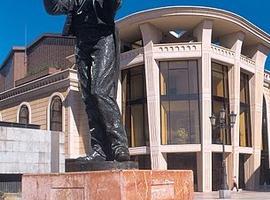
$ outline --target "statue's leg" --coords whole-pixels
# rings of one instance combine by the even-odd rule
[[[76,60],[78,68],[78,74],[80,85],[81,94],[86,107],[86,111],[88,118],[89,129],[91,139],[89,141],[91,148],[89,152],[88,151],[88,156],[83,158],[87,160],[106,160],[107,158],[105,151],[106,151],[105,145],[106,141],[104,124],[102,122],[101,116],[98,109],[97,104],[96,98],[91,95],[91,68],[93,61],[91,54],[93,51],[92,45],[87,43],[87,41],[83,42],[79,41],[76,47]]]
[[[102,119],[105,126],[106,133],[107,139],[111,142],[107,143],[107,147],[112,153],[114,159],[118,161],[124,161],[129,160],[129,156],[127,136],[122,124],[120,111],[118,105],[116,101],[116,91],[118,80],[119,70],[119,66],[117,63],[117,54],[114,34],[109,34],[109,35],[102,37],[96,44],[93,48],[96,50],[92,53],[93,62],[94,60],[91,70],[91,78],[92,76],[91,85],[91,94],[96,98],[97,102],[98,109]]]

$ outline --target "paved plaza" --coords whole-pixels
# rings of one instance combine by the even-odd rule
[[[245,200],[270,200],[270,192],[254,192],[242,191],[240,192],[232,192],[231,200],[240,200],[238,199]],[[195,200],[213,200],[218,199],[218,192],[202,193],[195,192]]]

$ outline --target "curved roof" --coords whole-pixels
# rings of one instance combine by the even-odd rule
[[[167,31],[179,28],[187,30],[191,30],[203,20],[205,19],[209,19],[214,21],[213,26],[213,38],[214,38],[231,33],[240,31],[244,32],[246,36],[245,43],[247,45],[251,45],[259,43],[262,43],[268,47],[270,47],[270,35],[250,22],[244,18],[238,15],[231,12],[219,9],[212,8],[206,7],[182,6],[173,6],[169,7],[163,7],[139,12],[125,17],[117,21],[117,25],[120,31],[120,36],[122,40],[129,41],[135,41],[141,37],[140,32],[139,25],[148,22],[154,25],[162,31]]]

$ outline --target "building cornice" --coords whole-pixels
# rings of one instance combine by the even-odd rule
[[[59,91],[64,88],[68,88],[70,85],[74,86],[73,82],[76,82],[76,86],[78,82],[76,78],[74,78],[77,73],[76,70],[71,69],[67,69],[58,73],[41,78],[33,81],[0,93],[0,109],[11,104],[24,101],[30,98],[32,99],[41,95],[42,95],[56,91]]]
[[[138,12],[125,17],[117,21],[117,25],[120,29],[130,24],[141,24],[159,18],[171,16],[202,16],[206,18],[220,19],[222,20],[229,21],[239,26],[246,31],[259,38],[264,45],[270,48],[270,35],[244,18],[238,15],[231,12],[220,9],[205,7],[183,6],[173,6],[169,7],[164,7]]]

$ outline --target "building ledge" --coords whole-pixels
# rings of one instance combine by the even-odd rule
[[[130,155],[134,156],[135,155],[145,155],[150,154],[150,148],[147,146],[143,146],[141,147],[135,147],[129,148],[130,154]]]
[[[46,76],[54,74],[60,72],[60,70],[55,68],[50,67],[50,68],[45,69],[38,73],[31,75],[25,77],[16,81],[15,82],[15,87],[25,84],[30,82],[41,78]]]
[[[160,148],[161,152],[164,153],[183,153],[196,152],[200,152],[201,150],[201,144],[183,144],[179,145],[161,145]]]
[[[40,125],[30,124],[24,124],[9,122],[4,122],[0,121],[0,127],[6,127],[15,128],[19,128],[34,129],[40,129]]]
[[[0,102],[3,103],[3,101],[9,100],[12,98],[21,96],[26,94],[32,91],[38,91],[54,84],[62,83],[64,80],[68,80],[68,83],[65,84],[56,88],[55,87],[51,87],[52,90],[58,89],[58,90],[66,85],[70,85],[73,80],[75,80],[73,75],[77,73],[76,70],[71,69],[67,69],[58,73],[50,75],[24,84],[6,91],[0,93]]]

